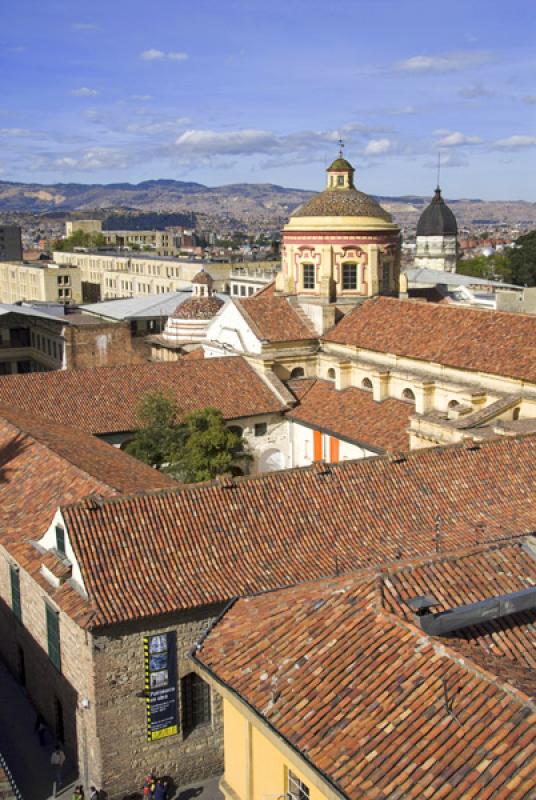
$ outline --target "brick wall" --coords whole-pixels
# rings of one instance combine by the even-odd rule
[[[95,674],[97,701],[96,718],[102,756],[102,785],[111,800],[123,793],[139,791],[147,770],[154,770],[158,776],[168,776],[178,785],[189,783],[223,772],[223,722],[220,696],[212,693],[212,718],[209,724],[201,726],[185,736],[181,722],[182,711],[181,678],[192,671],[192,665],[188,658],[189,651],[220,611],[222,607],[211,607],[175,615],[143,625],[115,626],[106,633],[95,635]],[[147,742],[146,707],[143,697],[135,696],[144,689],[144,661],[143,638],[148,635],[175,630],[177,635],[178,701],[179,734],[154,742]]]
[[[98,323],[66,326],[65,341],[66,363],[68,368],[79,369],[93,367],[127,365],[144,362],[143,352],[133,347],[131,333],[128,323]]]

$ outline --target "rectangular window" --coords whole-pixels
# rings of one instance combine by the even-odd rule
[[[263,422],[255,424],[254,429],[254,435],[257,437],[263,436],[266,434],[267,430],[267,424],[266,422]]]
[[[48,653],[50,659],[57,669],[61,671],[60,637],[59,624],[59,612],[52,608],[47,604],[45,604],[46,614]]]
[[[200,678],[196,673],[190,673],[182,678],[181,684],[182,690],[182,707],[183,729],[185,733],[191,732],[196,727],[210,722],[211,718],[210,688],[207,683]]]
[[[12,602],[12,610],[17,619],[22,620],[20,588],[20,576],[18,567],[14,565],[10,565],[11,596]]]
[[[288,772],[288,795],[291,800],[309,800],[309,787],[305,784],[290,770]]]
[[[303,289],[315,289],[315,266],[312,264],[303,264]]]
[[[64,528],[58,525],[55,527],[56,541],[56,549],[60,555],[65,556],[66,552],[65,547],[65,533]]]
[[[353,290],[357,289],[357,264],[343,264],[343,290]]]

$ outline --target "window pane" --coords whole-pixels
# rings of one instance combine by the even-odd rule
[[[49,606],[45,604],[46,612],[47,632],[48,650],[49,658],[59,671],[61,668],[60,645],[59,618],[59,614]]]
[[[22,616],[21,611],[20,584],[20,577],[18,569],[10,564],[11,595],[12,597],[12,610],[15,616],[20,620]]]
[[[65,555],[66,551],[65,550],[65,533],[64,529],[60,526],[56,526],[55,533],[56,531],[56,549],[61,555]]]
[[[199,725],[209,723],[211,719],[210,690],[208,684],[204,681],[195,673],[191,673],[182,678],[182,698],[183,720],[183,728],[185,732],[189,732]]]
[[[289,770],[288,775],[288,793],[292,800],[309,800],[309,787],[300,780],[293,772]]]
[[[303,289],[315,289],[315,268],[313,264],[304,264],[303,267]]]
[[[343,290],[348,290],[357,289],[357,264],[343,264]]]

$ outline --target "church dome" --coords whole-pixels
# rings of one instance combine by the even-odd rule
[[[192,279],[192,284],[205,285],[212,285],[213,280],[210,274],[203,269],[201,269]]]
[[[369,217],[381,219],[387,222],[392,222],[392,216],[384,209],[372,197],[352,187],[344,189],[327,189],[319,193],[292,213],[290,217]]]
[[[332,164],[328,167],[327,171],[354,171],[353,166],[345,159],[340,155],[338,158],[334,160]]]
[[[441,195],[441,190],[437,186],[434,197],[431,202],[422,213],[417,224],[416,236],[456,236],[458,231],[456,218],[454,214],[444,201]]]
[[[193,296],[179,305],[175,310],[172,316],[174,319],[193,320],[210,320],[215,316],[223,305],[223,301],[219,298],[215,296]]]

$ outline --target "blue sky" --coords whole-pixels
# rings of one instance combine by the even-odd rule
[[[0,39],[0,179],[45,182],[136,182],[153,178],[188,180],[214,185],[235,182],[271,182],[316,190],[324,185],[323,169],[336,154],[339,135],[346,141],[346,156],[355,164],[357,185],[375,194],[430,194],[434,187],[437,152],[442,150],[442,183],[446,196],[536,200],[536,3],[532,0],[452,0],[440,3],[417,0],[237,0],[94,0],[90,3],[77,0],[21,0],[3,6]]]

